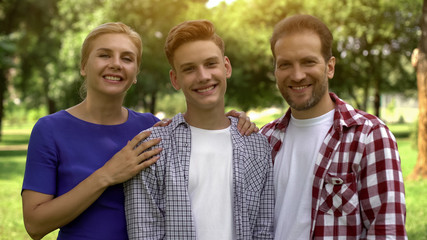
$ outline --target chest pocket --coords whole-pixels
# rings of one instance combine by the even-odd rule
[[[325,180],[324,187],[321,193],[320,206],[320,211],[337,217],[355,214],[359,207],[358,201],[357,188],[356,175],[352,173],[344,175],[332,175],[328,173]]]

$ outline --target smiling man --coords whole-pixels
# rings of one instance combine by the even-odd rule
[[[237,130],[237,119],[224,116],[224,97],[227,85],[227,80],[231,75],[232,69],[230,61],[224,54],[224,44],[221,38],[217,35],[211,22],[204,20],[183,22],[171,29],[166,40],[165,52],[171,66],[170,79],[174,89],[182,91],[185,96],[187,108],[186,112],[175,116],[169,126],[151,129],[151,138],[162,138],[159,147],[163,148],[158,161],[154,165],[125,184],[125,205],[129,235],[130,239],[197,239],[201,240],[214,239],[273,239],[274,193],[273,187],[271,149],[265,137],[258,133],[243,137]]]
[[[315,17],[308,15],[296,15],[280,21],[275,27],[270,41],[275,63],[275,75],[278,88],[290,107],[285,115],[263,127],[261,131],[268,139],[273,148],[274,168],[274,181],[276,197],[275,212],[275,239],[281,240],[308,239],[406,239],[405,222],[405,207],[404,188],[399,155],[395,138],[384,123],[376,117],[356,109],[340,99],[333,93],[329,93],[328,81],[333,78],[335,69],[335,59],[332,55],[332,34],[325,24]]]

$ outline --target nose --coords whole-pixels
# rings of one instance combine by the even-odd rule
[[[201,81],[205,80],[209,80],[211,78],[211,74],[209,70],[209,69],[206,68],[202,66],[200,67],[199,68],[197,72],[198,72],[198,79]]]
[[[292,71],[291,75],[291,79],[296,82],[298,82],[304,80],[306,78],[306,74],[302,67],[300,65],[296,64],[297,65],[294,65],[291,71]]]
[[[120,70],[122,67],[121,62],[121,58],[118,56],[112,56],[110,59],[109,67],[112,69]]]

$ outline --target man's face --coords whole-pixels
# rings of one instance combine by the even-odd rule
[[[224,97],[226,90],[227,80],[231,75],[231,65],[228,58],[224,57],[220,49],[213,41],[204,40],[186,43],[177,48],[174,53],[174,57],[173,61],[174,69],[170,71],[170,77],[173,87],[178,90],[181,88],[186,98],[187,109],[209,109],[218,107],[223,109],[224,105]]]
[[[332,57],[326,64],[321,52],[321,41],[317,34],[311,31],[303,31],[282,37],[275,43],[274,51],[276,56],[275,71],[276,83],[283,97],[294,111],[304,111],[311,110],[315,107],[328,96],[328,79],[332,78],[334,74],[335,57]]]

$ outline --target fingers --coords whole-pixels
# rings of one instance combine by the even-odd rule
[[[255,123],[251,122],[249,117],[245,117],[242,121],[242,118],[239,118],[239,123],[241,122],[243,123],[241,125],[239,129],[239,125],[238,123],[238,129],[241,134],[241,135],[245,135],[247,136],[251,134],[255,131],[256,127]]]
[[[232,110],[228,112],[224,115],[229,116],[236,117],[236,118],[240,117],[241,113],[242,112],[237,112],[236,110]]]
[[[259,129],[256,125],[255,123],[251,123],[249,127],[242,135],[248,136],[253,133],[257,133],[259,130]],[[243,129],[242,130],[243,132]]]
[[[137,171],[139,172],[145,169],[146,168],[147,168],[157,162],[157,160],[161,157],[157,156],[155,156],[151,158],[140,163],[137,167]]]
[[[151,131],[143,131],[141,132],[134,137],[129,143],[128,141],[128,145],[129,145],[133,148],[137,147],[137,146],[141,141],[145,139],[149,136],[151,135]]]
[[[158,121],[155,125],[154,123],[153,127],[164,127],[169,125],[172,121],[171,119],[162,119],[164,120]]]
[[[154,148],[156,149],[146,150],[142,152],[138,155],[138,164],[140,164],[145,161],[153,157],[154,156],[159,157],[155,155],[158,155],[162,150],[162,148]]]
[[[144,151],[158,144],[161,140],[161,138],[154,138],[156,139],[151,139],[147,141],[141,142],[140,142],[135,146],[135,150],[136,150],[138,155],[142,153]]]

